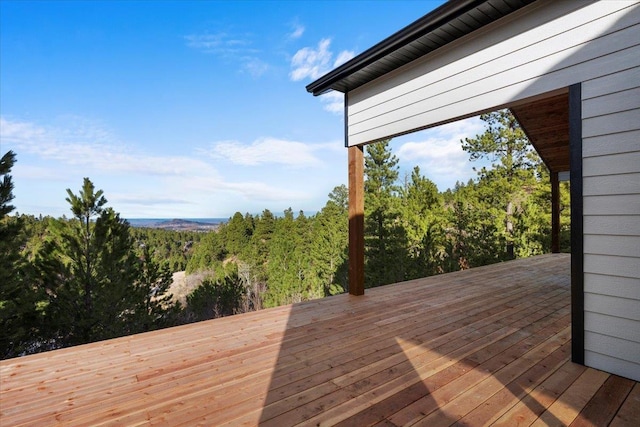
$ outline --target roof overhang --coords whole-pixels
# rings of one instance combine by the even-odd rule
[[[376,79],[450,43],[537,0],[450,0],[411,24],[305,87],[307,91],[316,96],[334,90],[345,93]]]

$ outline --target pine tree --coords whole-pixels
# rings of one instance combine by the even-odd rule
[[[107,202],[101,190],[96,191],[92,182],[86,177],[79,195],[67,190],[73,219],[52,221],[49,238],[38,255],[37,264],[41,279],[40,285],[50,295],[46,314],[51,336],[58,346],[72,345],[115,337],[148,329],[148,325],[137,328],[134,320],[146,298],[141,293],[139,263],[134,250],[133,240],[129,232],[129,225],[111,208],[105,207]]]
[[[526,199],[526,190],[537,183],[535,173],[541,162],[539,157],[529,142],[524,132],[515,118],[508,109],[495,112],[485,114],[480,117],[487,125],[486,130],[474,138],[467,138],[462,141],[463,149],[469,153],[471,160],[487,159],[494,163],[491,169],[483,168],[479,171],[481,200],[487,206],[500,209],[500,213],[496,215],[496,220],[503,223],[498,228],[503,244],[503,248],[494,248],[504,255],[499,259],[507,259],[513,249],[514,239],[514,216],[522,201]]]
[[[137,304],[129,321],[131,333],[143,332],[173,325],[177,323],[178,315],[181,309],[180,304],[173,303],[173,295],[169,293],[169,289],[173,282],[173,275],[167,262],[163,263],[156,262],[151,255],[149,246],[144,246],[139,257],[139,270],[138,277],[135,283],[136,297]]]
[[[222,238],[226,246],[228,253],[235,255],[239,255],[244,251],[250,240],[252,232],[251,224],[248,224],[244,216],[240,212],[236,212],[233,216],[220,232]]]
[[[402,190],[402,216],[407,238],[407,249],[410,257],[407,278],[418,278],[433,275],[444,271],[442,264],[445,253],[444,243],[445,231],[444,209],[442,199],[435,184],[421,175],[420,168],[416,166],[411,173],[411,177]]]
[[[245,258],[251,260],[251,266],[255,271],[255,276],[261,281],[266,281],[266,264],[268,260],[270,243],[276,226],[276,220],[273,214],[270,210],[266,209],[255,220],[255,227],[251,236],[250,245],[247,250],[248,254]]]
[[[481,180],[477,183],[471,181],[465,185],[456,186],[450,210],[450,219],[451,229],[448,236],[449,240],[448,251],[450,262],[447,269],[451,271],[490,264],[506,259],[506,253],[504,249],[504,211],[500,204],[492,202],[495,190],[487,180]]]
[[[347,258],[348,236],[348,210],[347,199],[348,189],[343,185],[335,188],[329,195],[329,199],[324,207],[314,218],[311,248],[311,259],[313,263],[313,274],[319,290],[326,296],[345,292],[348,286],[348,266],[346,262]]]
[[[212,319],[235,314],[239,312],[243,303],[243,286],[237,275],[232,274],[217,280],[210,278],[205,279],[202,284],[191,292],[187,297],[187,306],[185,315],[188,321],[192,322]]]
[[[271,307],[291,303],[299,302],[307,298],[305,281],[306,275],[304,259],[308,253],[304,247],[308,244],[300,233],[304,227],[299,227],[298,222],[307,222],[303,214],[298,219],[294,219],[293,212],[290,208],[284,211],[284,217],[277,220],[275,224],[275,229],[269,244],[267,267],[267,291],[264,297],[265,307]]]
[[[28,350],[29,346],[38,339],[40,318],[39,301],[42,296],[32,287],[26,274],[28,266],[25,259],[19,249],[27,243],[23,232],[24,226],[22,218],[8,215],[15,209],[10,203],[14,198],[13,194],[14,184],[10,174],[16,160],[15,152],[9,151],[0,158],[0,357],[5,358],[15,356]]]
[[[366,257],[365,278],[365,283],[367,287],[383,285],[400,281],[406,277],[406,237],[400,221],[400,211],[397,182],[398,178],[398,158],[391,153],[388,140],[367,145],[365,160],[365,253]]]
[[[224,241],[219,232],[212,231],[207,233],[195,247],[193,253],[186,266],[186,273],[189,274],[199,271],[215,271],[222,268],[222,263],[228,254]],[[225,228],[222,225],[221,229]]]

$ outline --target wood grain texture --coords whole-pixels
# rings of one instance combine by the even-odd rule
[[[552,254],[370,289],[364,296],[343,295],[8,360],[0,362],[0,426],[49,425],[262,425],[266,426],[311,425],[516,425],[520,422],[563,425],[575,422],[604,420],[618,426],[632,426],[638,417],[639,384],[570,362],[569,254]]]
[[[349,255],[348,259],[349,265],[349,294],[356,295],[364,295],[364,254],[365,250],[364,233],[364,154],[362,146],[353,146],[348,148],[348,160],[349,204],[348,208],[349,222]]]

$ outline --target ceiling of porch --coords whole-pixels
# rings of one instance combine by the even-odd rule
[[[543,161],[551,172],[570,171],[569,138],[569,107],[568,92],[516,106],[510,108],[512,112]]]

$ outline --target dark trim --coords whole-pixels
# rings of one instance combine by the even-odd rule
[[[317,96],[329,90],[333,84],[377,61],[389,54],[447,23],[457,17],[482,4],[486,0],[450,0],[411,24],[375,45],[339,67],[306,86],[307,91]]]
[[[582,147],[582,110],[581,83],[569,86],[569,135],[570,157],[570,184],[571,206],[571,314],[572,362],[584,365],[584,245],[583,222],[583,180]]]
[[[560,190],[558,172],[550,172],[551,198],[551,253],[560,253]]]
[[[348,117],[348,93],[344,93],[344,106],[343,110],[344,122],[344,129],[345,147],[349,148]]]

